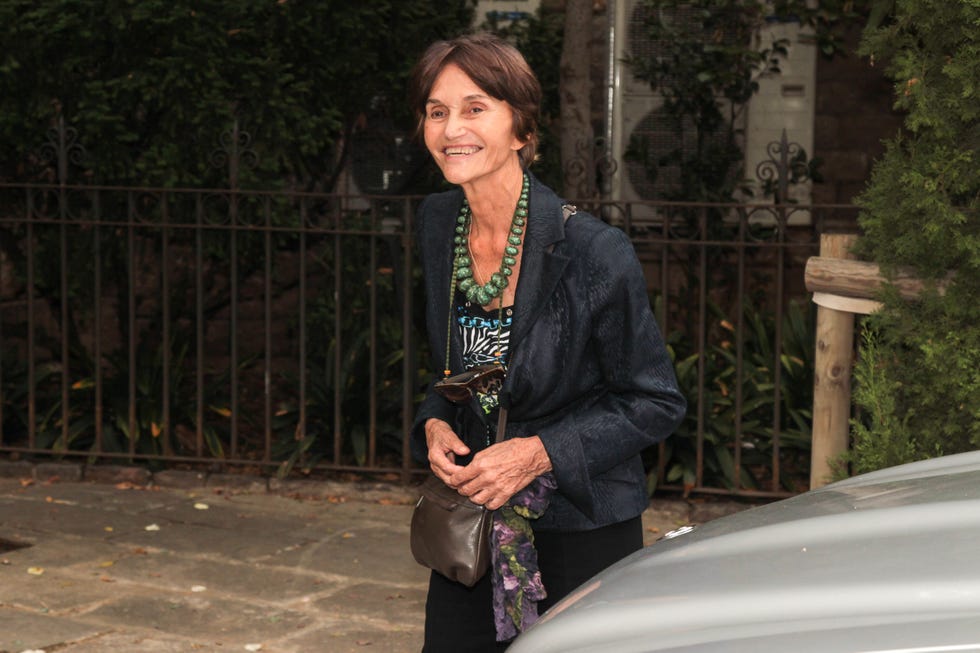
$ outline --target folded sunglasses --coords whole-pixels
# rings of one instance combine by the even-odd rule
[[[465,403],[474,397],[476,393],[487,394],[498,392],[502,386],[506,373],[504,366],[497,363],[473,367],[459,374],[437,381],[434,386],[434,390],[446,399],[455,403]]]

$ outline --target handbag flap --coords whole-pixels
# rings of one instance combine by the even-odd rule
[[[421,495],[420,500],[428,500],[437,504],[445,510],[467,509],[481,511],[485,509],[484,507],[474,503],[467,498],[448,486],[435,476],[429,476],[420,488]]]

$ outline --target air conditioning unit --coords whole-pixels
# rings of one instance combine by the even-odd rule
[[[645,34],[644,24],[652,11],[664,12],[641,0],[621,0],[615,4],[614,29],[615,36],[611,150],[617,165],[612,180],[612,198],[637,202],[653,199],[676,178],[670,166],[659,168],[657,178],[651,178],[642,162],[628,160],[627,153],[633,150],[650,157],[658,157],[678,147],[683,151],[695,151],[695,142],[679,142],[676,129],[667,123],[662,111],[663,99],[647,82],[636,78],[625,59],[653,57],[666,52],[669,44],[655,42]],[[781,62],[782,74],[760,80],[760,92],[750,102],[736,126],[745,155],[745,174],[754,179],[756,167],[769,157],[769,143],[778,141],[784,126],[791,141],[797,143],[808,152],[812,152],[815,72],[815,47],[800,37],[798,23],[768,23],[759,39],[790,39],[789,57]],[[667,18],[672,21],[696,21],[693,9],[675,8]],[[652,208],[635,205],[634,217],[656,219]],[[802,202],[802,191],[796,187],[794,198]]]
[[[627,154],[632,143],[634,147],[647,136],[642,131],[645,121],[656,114],[662,105],[662,97],[652,89],[648,82],[636,78],[626,59],[633,57],[644,57],[656,54],[658,45],[642,35],[647,12],[652,11],[639,0],[621,0],[615,3],[614,30],[614,61],[611,146],[613,158],[616,163],[611,186],[612,199],[636,202],[653,198],[652,182],[642,170],[642,164],[629,161]],[[641,219],[653,217],[651,208],[634,204],[634,217]]]

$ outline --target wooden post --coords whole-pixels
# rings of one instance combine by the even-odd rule
[[[813,418],[810,489],[820,487],[830,481],[832,474],[831,463],[847,450],[849,440],[850,396],[854,332],[854,313],[821,306],[817,307]],[[821,236],[820,256],[828,258],[854,259],[849,250],[858,237],[852,234],[826,234]]]

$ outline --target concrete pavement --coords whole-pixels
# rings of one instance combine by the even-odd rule
[[[140,468],[0,462],[0,653],[44,652],[53,653],[261,651],[265,653],[407,653],[420,651],[427,571],[414,563],[408,548],[408,528],[415,492],[395,484],[273,480],[256,477],[169,471],[152,474]],[[701,522],[746,506],[732,502],[695,503],[660,499],[643,515],[648,543],[678,525]]]

